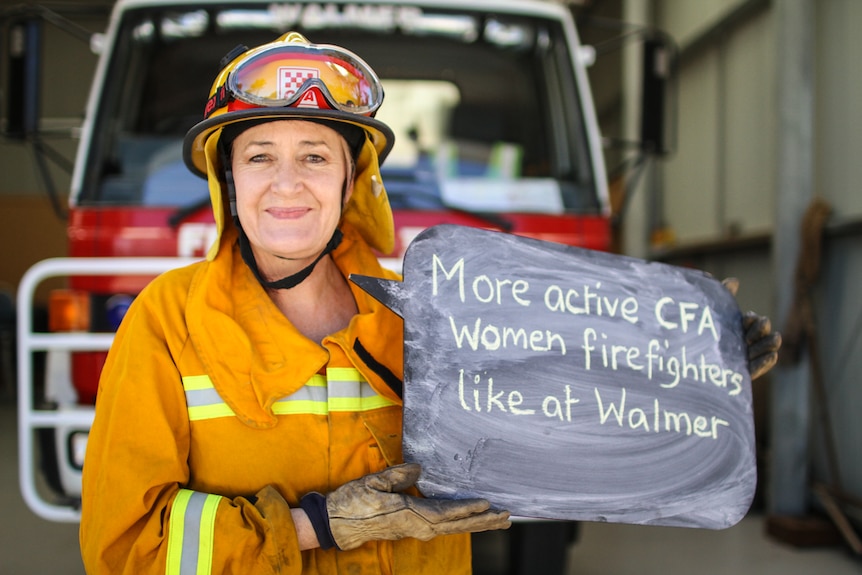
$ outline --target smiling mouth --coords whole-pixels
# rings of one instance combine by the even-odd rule
[[[299,219],[308,214],[311,210],[310,208],[302,207],[295,207],[291,208],[269,208],[265,211],[274,218],[286,220]]]

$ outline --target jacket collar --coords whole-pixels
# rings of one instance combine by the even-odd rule
[[[400,398],[387,382],[385,375],[387,371],[399,379],[403,379],[403,322],[399,317],[356,286],[350,285],[360,311],[347,328],[326,338],[322,347],[299,333],[277,308],[243,261],[234,240],[232,249],[221,249],[215,258],[201,266],[190,287],[186,316],[191,342],[217,392],[243,422],[253,427],[273,427],[277,421],[271,410],[272,404],[299,389],[330,362],[330,346],[338,346],[378,393],[400,403]],[[393,279],[398,275],[382,268],[369,247],[349,224],[344,226],[345,239],[333,255],[334,262],[345,276],[355,272]],[[387,370],[372,369],[365,355],[360,356],[355,347],[356,339],[377,364],[385,366]]]

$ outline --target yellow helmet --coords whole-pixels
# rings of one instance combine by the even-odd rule
[[[282,119],[304,119],[348,124],[362,129],[367,137],[356,151],[356,172],[353,195],[344,212],[344,219],[352,223],[371,246],[384,253],[390,253],[394,247],[394,227],[388,200],[382,185],[379,167],[394,145],[394,134],[386,124],[373,118],[383,99],[383,89],[377,75],[360,57],[338,46],[310,43],[301,33],[289,32],[273,42],[245,51],[230,60],[215,79],[205,108],[204,119],[189,130],[184,141],[183,157],[188,168],[194,173],[209,180],[219,238],[223,233],[224,217],[219,181],[224,177],[217,146],[226,125]],[[207,255],[211,260],[217,250],[218,240]]]

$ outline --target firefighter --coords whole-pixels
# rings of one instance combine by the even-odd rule
[[[272,573],[458,574],[471,572],[469,532],[508,528],[508,512],[491,509],[487,500],[425,500],[414,488],[421,469],[402,460],[401,439],[402,320],[345,279],[352,273],[395,279],[398,275],[381,267],[374,253],[391,253],[394,241],[392,214],[378,167],[393,146],[393,131],[373,117],[384,96],[377,76],[359,57],[338,47],[311,44],[299,34],[290,33],[271,43],[230,56],[213,84],[203,120],[187,133],[184,149],[186,166],[208,181],[218,235],[204,261],[161,275],[140,293],[124,318],[103,370],[84,472],[80,539],[87,573],[245,574]],[[746,316],[753,378],[774,365],[780,340],[764,318]]]
[[[247,574],[280,573],[456,574],[471,572],[470,532],[509,527],[508,512],[491,509],[485,500],[428,500],[415,491],[420,467],[403,463],[401,445],[402,320],[345,279],[352,273],[395,279],[397,275],[381,267],[374,252],[391,253],[394,241],[392,214],[378,168],[393,145],[393,131],[373,117],[384,96],[377,75],[356,55],[334,46],[312,44],[296,32],[230,58],[212,86],[204,119],[185,136],[184,159],[190,169],[208,180],[218,234],[204,261],[160,275],[137,297],[118,331],[102,374],[84,473],[80,539],[87,573]]]

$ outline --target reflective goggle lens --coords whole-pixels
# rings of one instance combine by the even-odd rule
[[[376,75],[360,58],[345,50],[327,46],[298,46],[294,44],[286,46],[274,46],[249,56],[239,62],[228,78],[227,89],[235,99],[253,106],[270,107],[282,107],[302,104],[301,98],[309,92],[308,87],[318,88],[331,108],[366,116],[375,112],[382,102],[382,88]]]

